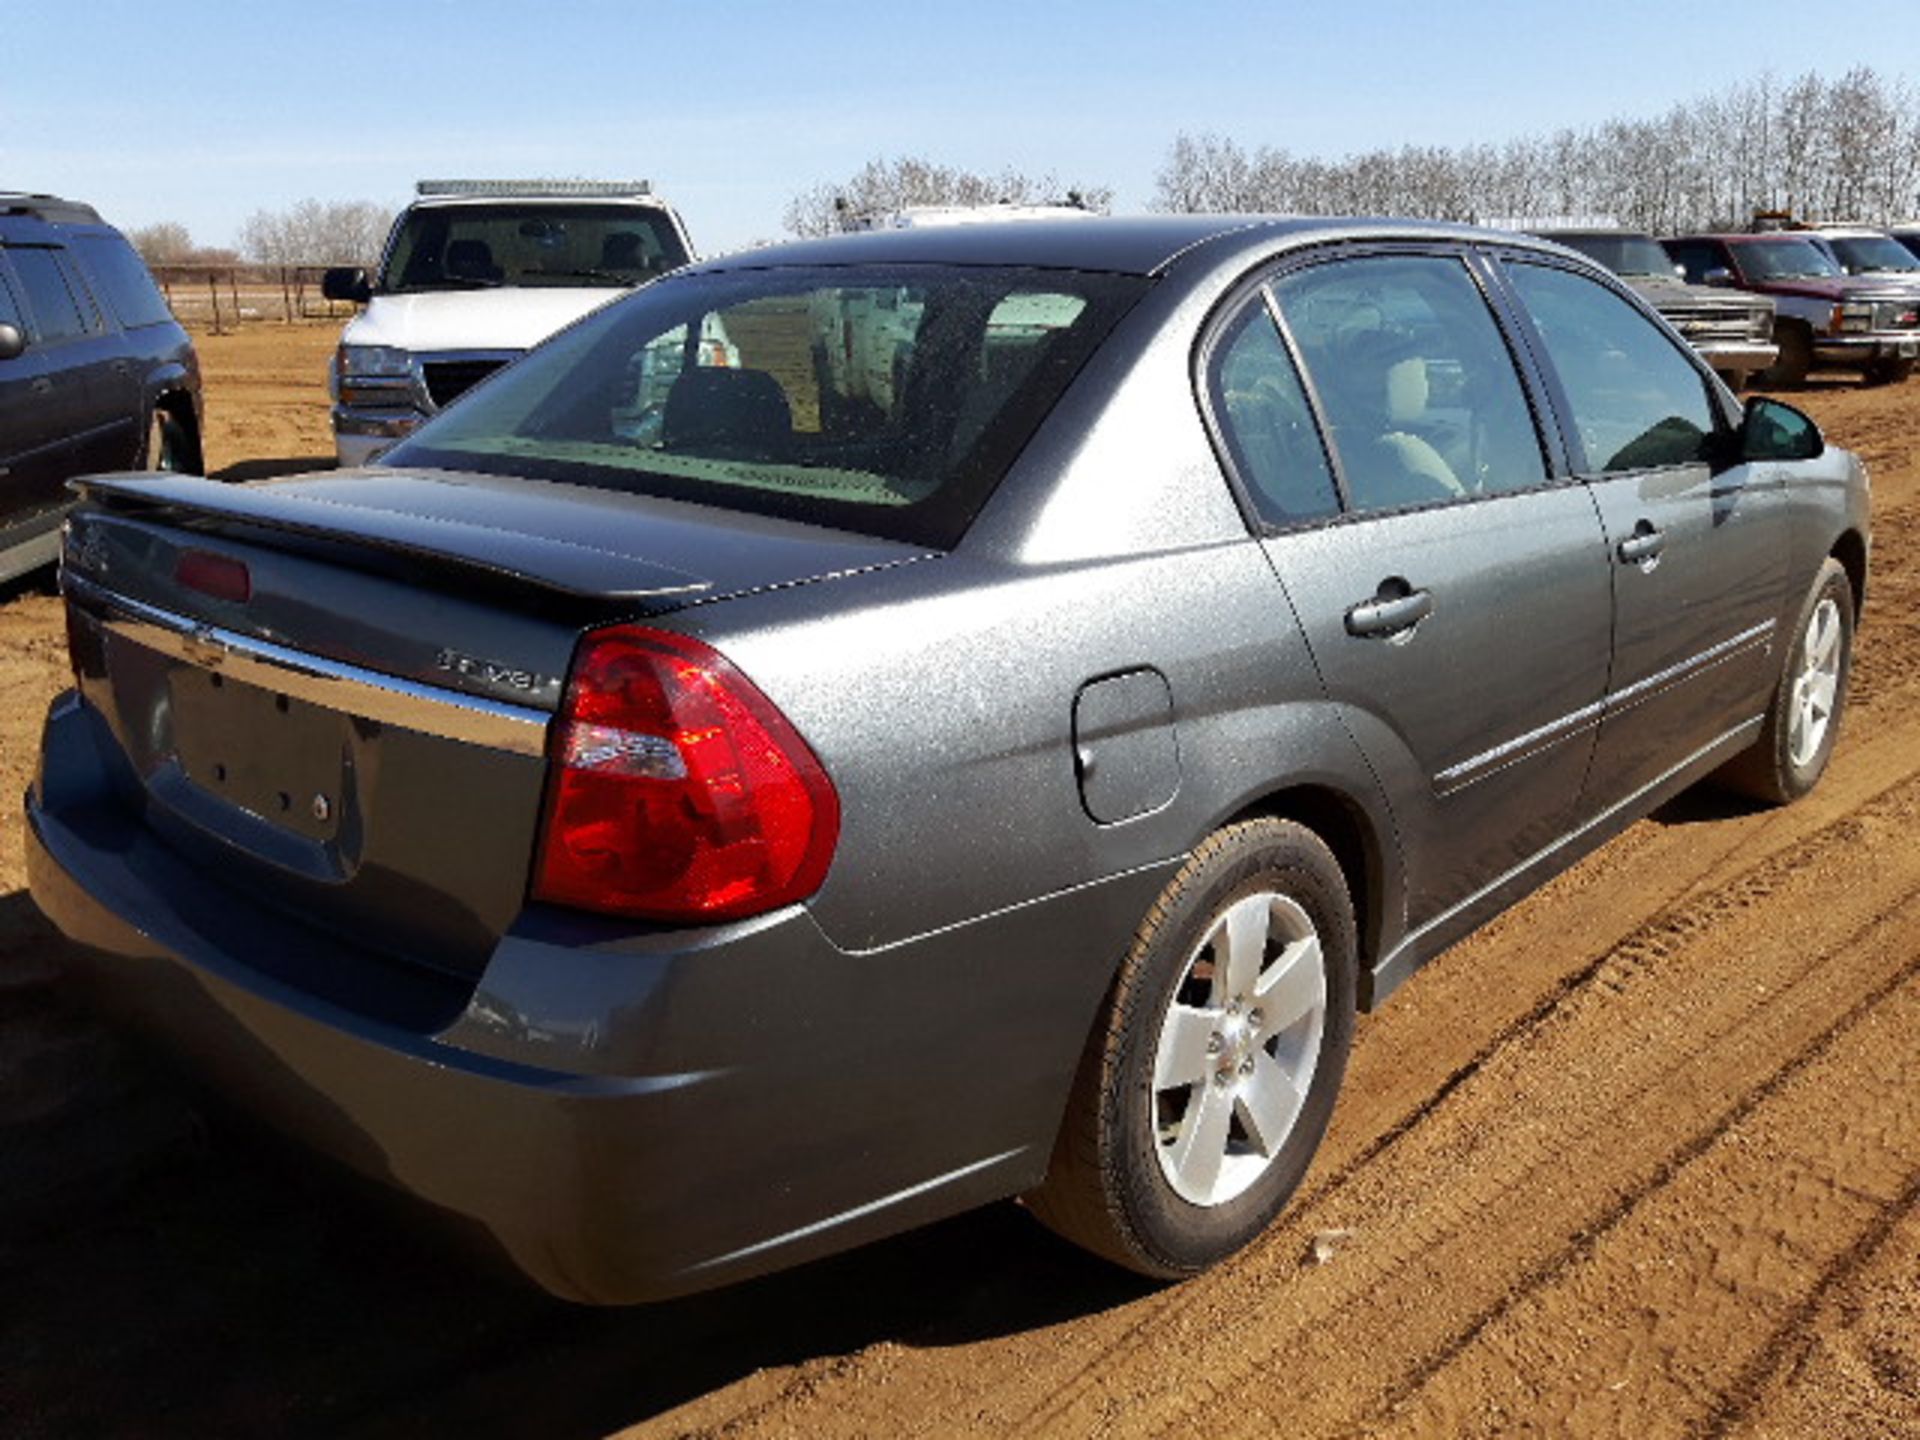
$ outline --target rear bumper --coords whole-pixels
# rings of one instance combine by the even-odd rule
[[[49,713],[40,774],[27,798],[29,880],[37,903],[74,944],[71,963],[101,1005],[158,1042],[220,1094],[361,1171],[477,1224],[525,1274],[563,1297],[606,1304],[658,1299],[776,1269],[1020,1192],[1042,1177],[1075,1064],[1117,955],[1166,875],[1156,867],[881,951],[853,954],[834,948],[802,907],[714,930],[647,933],[535,908],[500,943],[477,985],[437,977],[346,945],[190,870],[108,793],[103,726],[71,693]]]

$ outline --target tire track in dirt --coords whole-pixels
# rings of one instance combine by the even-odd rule
[[[1512,1316],[1539,1293],[1562,1281],[1576,1266],[1590,1261],[1604,1242],[1728,1136],[1816,1064],[1828,1058],[1841,1041],[1855,1039],[1862,1025],[1920,975],[1920,952],[1862,997],[1857,1003],[1705,1126],[1662,1157],[1642,1184],[1624,1193],[1589,1224],[1574,1233],[1560,1251],[1519,1277],[1512,1290],[1470,1320],[1385,1395],[1363,1429],[1388,1420],[1492,1328]],[[1870,917],[1839,945],[1844,950],[1876,935],[1896,920],[1920,916],[1920,896],[1910,895]],[[1875,1249],[1913,1204],[1904,1194],[1896,1205],[1880,1212],[1873,1228]],[[1768,1359],[1784,1341],[1779,1329],[1748,1370],[1763,1379],[1777,1368],[1777,1357]],[[1837,1276],[1831,1270],[1794,1314],[1810,1314]],[[1743,1393],[1750,1386],[1743,1380],[1734,1393]],[[1848,1255],[1862,1247],[1858,1241]]]

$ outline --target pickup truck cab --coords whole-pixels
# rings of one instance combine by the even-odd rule
[[[510,360],[619,294],[689,262],[694,253],[679,215],[644,182],[421,181],[417,199],[397,217],[375,277],[356,267],[330,269],[322,286],[327,297],[365,306],[346,326],[329,375],[337,456],[342,467],[363,464]]]
[[[1860,369],[1868,383],[1888,383],[1906,379],[1920,354],[1920,290],[1887,276],[1848,275],[1832,255],[1807,233],[1692,235],[1665,240],[1662,245],[1692,283],[1730,287],[1772,296],[1776,306],[1775,336],[1780,358],[1762,379],[1767,384],[1797,384],[1814,368]]]

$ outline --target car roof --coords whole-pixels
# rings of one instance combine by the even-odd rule
[[[1809,240],[1816,232],[1801,230],[1781,230],[1761,232],[1742,232],[1694,233],[1670,237],[1673,241],[1697,241],[1702,240],[1736,244],[1775,242],[1783,240]]]
[[[0,216],[12,215],[29,217],[51,223],[78,224],[104,224],[102,218],[92,206],[50,195],[0,190]]]
[[[690,268],[695,273],[794,266],[872,264],[986,264],[1100,271],[1147,276],[1162,273],[1186,252],[1220,242],[1250,250],[1275,249],[1277,241],[1307,244],[1339,240],[1430,238],[1487,241],[1545,248],[1536,238],[1451,223],[1362,218],[1211,214],[1078,218],[876,230],[784,243],[713,258]]]

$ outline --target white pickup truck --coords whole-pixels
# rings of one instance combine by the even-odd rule
[[[394,223],[376,276],[353,266],[328,270],[322,288],[327,297],[365,306],[346,326],[330,374],[337,456],[342,467],[364,463],[488,375],[558,330],[627,290],[688,262],[694,255],[680,216],[644,182],[420,181],[417,196]]]

